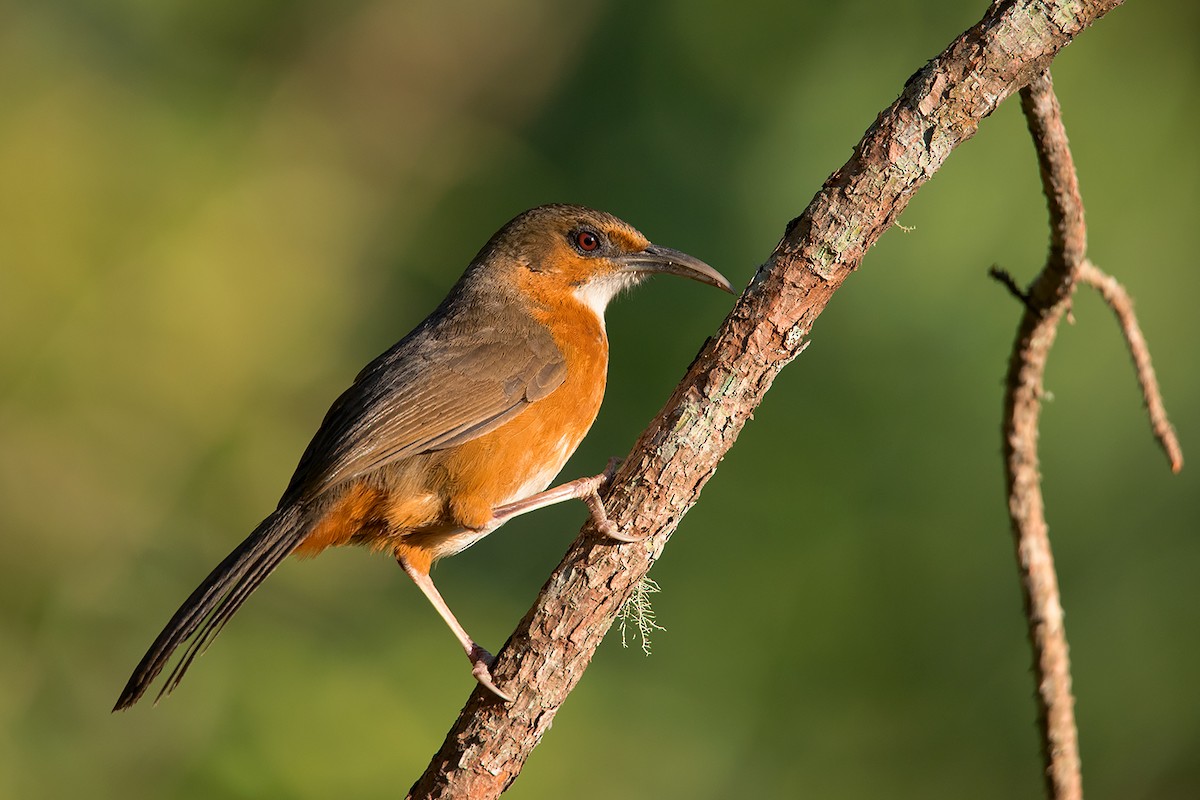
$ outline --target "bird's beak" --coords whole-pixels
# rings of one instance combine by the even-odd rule
[[[732,285],[721,273],[702,261],[678,250],[651,244],[641,251],[615,259],[623,271],[645,274],[656,273],[668,273],[688,278],[714,286],[732,294],[734,293]]]

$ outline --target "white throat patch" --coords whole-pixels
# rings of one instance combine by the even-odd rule
[[[620,292],[641,282],[645,276],[634,272],[618,272],[607,276],[595,279],[575,289],[574,293],[576,298],[594,312],[603,329],[604,326],[604,313],[609,302],[617,296]]]

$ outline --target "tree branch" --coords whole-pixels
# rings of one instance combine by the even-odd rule
[[[1024,301],[1025,308],[1011,354],[1005,392],[1004,447],[1011,519],[1034,660],[1047,793],[1057,800],[1081,800],[1082,784],[1069,657],[1061,604],[1041,492],[1037,444],[1045,364],[1063,314],[1068,310],[1077,281],[1095,286],[1117,315],[1132,354],[1154,430],[1176,473],[1182,466],[1182,452],[1164,409],[1147,348],[1125,289],[1086,260],[1086,227],[1077,176],[1051,79],[1047,71],[1021,90],[1022,107],[1037,149],[1044,193],[1048,202],[1052,243],[1045,267],[1027,292],[1015,292],[1015,282],[991,269],[991,274]]]
[[[994,3],[981,21],[910,78],[898,100],[878,116],[845,165],[832,175],[801,216],[788,223],[783,239],[762,266],[716,336],[707,342],[668,402],[641,437],[616,477],[606,500],[610,518],[624,531],[642,531],[649,537],[642,543],[618,546],[603,543],[588,528],[572,546],[497,659],[493,675],[516,699],[509,705],[498,704],[486,691],[475,690],[430,766],[410,791],[410,798],[493,798],[512,782],[581,675],[626,598],[649,569],[781,369],[802,351],[814,321],[866,252],[895,221],[913,195],[997,105],[1046,68],[1057,52],[1121,0],[1011,0]]]
[[[1067,640],[1040,485],[1037,445],[1045,364],[1060,321],[1069,306],[1077,272],[1086,251],[1086,229],[1075,169],[1049,73],[1044,73],[1021,91],[1022,106],[1037,149],[1043,186],[1050,210],[1051,247],[1045,268],[1031,286],[1010,359],[1005,393],[1004,448],[1011,520],[1034,661],[1046,783],[1049,796],[1062,800],[1080,800],[1082,789]]]
[[[1168,458],[1172,472],[1179,473],[1183,466],[1183,453],[1174,429],[1168,418],[1151,361],[1149,350],[1135,315],[1132,302],[1123,286],[1114,278],[1106,274],[1086,258],[1079,268],[1078,279],[1096,289],[1116,315],[1134,363],[1153,431]]]

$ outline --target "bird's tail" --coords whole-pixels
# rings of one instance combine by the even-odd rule
[[[176,612],[137,666],[112,710],[123,710],[137,702],[181,645],[188,643],[182,656],[169,674],[156,699],[169,694],[178,684],[196,656],[202,652],[252,592],[302,541],[310,526],[311,517],[306,507],[299,503],[291,503],[277,510],[261,522],[257,528],[207,576]]]

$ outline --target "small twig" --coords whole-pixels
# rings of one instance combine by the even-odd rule
[[[988,275],[1006,288],[1012,296],[1019,300],[1025,308],[1036,314],[1040,315],[1040,311],[1031,304],[1030,296],[1026,290],[1022,289],[1010,273],[997,265],[992,265],[988,271]]]
[[[1050,209],[1051,245],[1046,265],[1027,293],[1027,301],[1010,360],[1005,401],[1004,446],[1007,470],[1010,513],[1034,659],[1047,794],[1055,800],[1082,800],[1082,784],[1068,646],[1063,623],[1063,613],[1045,516],[1038,464],[1038,432],[1045,365],[1060,321],[1068,308],[1076,274],[1086,250],[1086,229],[1075,169],[1048,71],[1021,90],[1021,104],[1037,149],[1044,192]]]
[[[1133,360],[1154,434],[1168,458],[1172,472],[1179,473],[1183,466],[1183,453],[1175,431],[1168,418],[1151,361],[1149,350],[1136,318],[1132,301],[1125,289],[1116,279],[1103,272],[1089,260],[1085,260],[1080,267],[1078,275],[1079,279],[1097,290],[1117,317],[1129,350]]]

